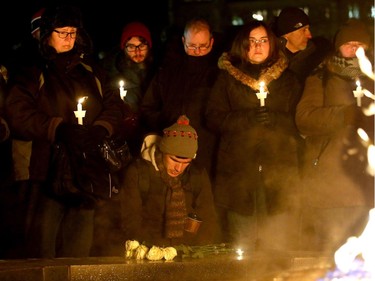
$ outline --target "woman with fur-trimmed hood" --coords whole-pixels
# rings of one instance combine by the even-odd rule
[[[252,21],[243,27],[236,36],[228,53],[223,53],[218,62],[221,72],[213,88],[208,104],[206,115],[209,128],[219,133],[221,138],[218,153],[217,176],[213,186],[215,198],[227,239],[242,247],[254,248],[257,243],[266,248],[289,249],[293,246],[286,244],[295,240],[291,235],[296,228],[295,214],[298,201],[298,144],[300,140],[294,121],[295,109],[302,89],[296,77],[287,69],[288,61],[277,48],[275,36],[266,24],[260,21]],[[260,100],[256,97],[260,90],[261,81],[265,84],[263,89],[268,93],[264,105],[260,107]]]

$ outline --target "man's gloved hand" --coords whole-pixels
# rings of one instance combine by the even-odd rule
[[[108,131],[102,126],[98,125],[93,125],[95,126],[90,126],[88,129],[88,138],[86,139],[85,148],[86,151],[94,151],[98,149],[100,145],[102,145],[104,138],[108,135]]]
[[[272,113],[270,113],[268,107],[264,106],[263,106],[255,109],[255,119],[256,123],[261,124],[265,126],[272,126],[274,123],[274,117]]]
[[[60,141],[64,143],[69,147],[72,149],[79,149],[79,150],[83,148],[85,144],[85,141],[88,137],[88,131],[86,127],[81,125],[64,123],[61,123],[57,128],[55,134],[55,139],[56,141]]]

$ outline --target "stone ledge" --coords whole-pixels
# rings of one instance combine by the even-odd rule
[[[293,257],[289,254],[267,254],[257,253],[250,256],[245,256],[240,260],[236,254],[227,254],[213,255],[199,259],[186,259],[176,258],[172,261],[127,260],[121,257],[64,258],[48,259],[8,260],[4,261],[0,261],[0,280],[5,281],[114,281],[188,281],[201,281],[205,280],[210,281],[246,281],[250,280],[265,281],[271,280],[281,272],[292,269],[295,265],[297,258]]]

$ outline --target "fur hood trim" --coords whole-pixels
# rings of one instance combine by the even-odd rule
[[[263,70],[258,80],[255,79],[244,73],[240,70],[232,65],[232,63],[230,62],[228,53],[224,52],[221,56],[218,61],[218,67],[223,70],[225,70],[232,76],[243,84],[251,88],[256,91],[258,91],[260,86],[259,86],[261,81],[265,83],[264,90],[268,92],[268,84],[272,81],[280,77],[284,70],[287,68],[288,64],[287,58],[281,53],[280,57],[277,62],[272,65],[272,66],[267,68]]]

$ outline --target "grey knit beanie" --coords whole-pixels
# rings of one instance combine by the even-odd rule
[[[336,34],[334,42],[335,48],[337,50],[338,50],[340,46],[348,42],[355,41],[357,41],[365,44],[369,46],[371,41],[369,32],[365,23],[357,19],[349,19],[338,31]]]
[[[159,144],[160,150],[164,153],[166,153],[180,157],[190,158],[195,159],[198,147],[198,137],[197,133],[195,129],[189,125],[189,119],[185,115],[181,115],[178,119],[176,123],[169,127],[163,130],[163,136]]]

